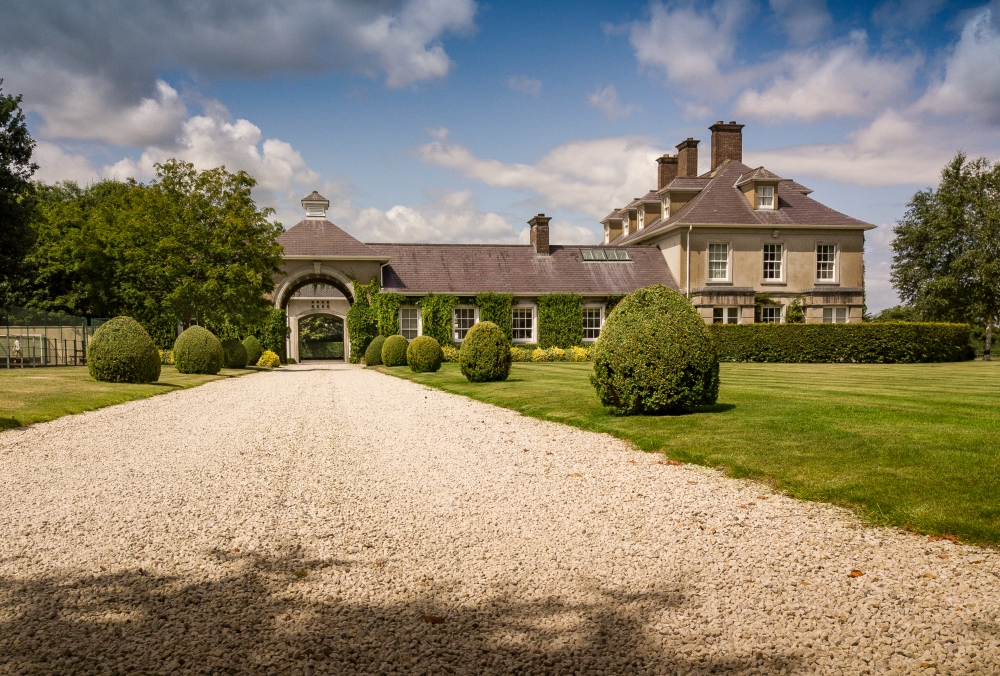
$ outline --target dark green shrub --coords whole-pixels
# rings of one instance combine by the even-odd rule
[[[224,355],[224,366],[227,368],[233,368],[240,369],[245,368],[248,362],[248,354],[246,349],[242,342],[235,338],[230,338],[225,340],[221,344]]]
[[[224,361],[224,354],[221,343],[215,335],[205,328],[200,326],[192,326],[185,330],[177,339],[174,346],[175,363],[178,371],[182,373],[217,374],[222,368]]]
[[[382,336],[377,336],[372,339],[364,353],[364,358],[366,366],[373,366],[382,365],[382,349],[385,342],[386,338]]]
[[[336,360],[343,359],[344,355],[344,343],[341,341],[319,341],[315,342],[305,342],[300,345],[300,359],[325,359]]]
[[[131,317],[119,316],[101,325],[95,332],[88,346],[87,359],[89,373],[96,380],[110,382],[141,383],[158,381],[161,370],[160,355],[152,339],[143,327]]]
[[[780,324],[712,325],[711,329],[720,357],[724,361],[747,362],[818,363],[908,363],[961,361],[974,358],[974,353],[970,345],[970,326],[963,324],[890,322],[886,323],[827,324]]]
[[[245,338],[242,342],[247,353],[247,364],[255,365],[263,352],[263,348],[259,341],[254,336],[250,335]]]
[[[540,347],[544,349],[555,346],[565,349],[582,343],[583,335],[583,323],[582,298],[574,294],[547,294],[539,297],[537,302],[538,310],[538,342]]]
[[[510,372],[511,362],[510,343],[500,327],[489,321],[476,323],[466,335],[460,350],[460,363],[462,372],[470,382],[486,382],[506,380]]]
[[[680,294],[662,285],[656,285],[637,290],[625,297],[608,316],[594,349],[594,370],[591,381],[601,402],[619,415],[679,413],[697,406],[714,404],[719,394],[719,364],[715,347],[707,327],[695,308]]]
[[[408,342],[406,338],[401,335],[394,335],[386,338],[383,344],[381,354],[382,363],[386,366],[392,367],[397,366],[403,366],[407,364],[407,352]]]
[[[413,372],[435,372],[439,370],[443,359],[443,354],[440,344],[433,338],[429,336],[418,336],[407,346],[406,358]]]

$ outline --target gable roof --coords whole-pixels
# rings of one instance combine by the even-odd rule
[[[356,258],[382,260],[383,256],[367,245],[358,240],[331,222],[325,219],[305,219],[287,230],[276,239],[284,247],[284,257],[302,256]]]
[[[579,246],[551,246],[549,256],[538,256],[531,245],[431,244],[386,244],[370,243],[370,247],[391,261],[383,267],[382,289],[386,291],[407,294],[442,293],[469,295],[488,291],[529,295],[547,293],[576,293],[586,295],[622,295],[651,284],[663,284],[673,289],[678,289],[661,252],[655,247],[628,248],[632,261],[604,262],[584,262]]]

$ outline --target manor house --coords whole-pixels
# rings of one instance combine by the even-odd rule
[[[655,187],[605,216],[603,242],[589,246],[566,246],[549,243],[549,218],[542,213],[531,219],[529,245],[362,243],[326,219],[327,200],[315,192],[302,200],[307,217],[278,237],[284,248],[284,260],[274,296],[275,306],[287,310],[291,331],[287,355],[299,359],[298,320],[319,313],[344,319],[353,299],[352,278],[364,284],[377,277],[383,290],[400,294],[415,301],[400,308],[400,331],[409,339],[421,334],[421,314],[416,302],[426,294],[452,294],[460,299],[453,311],[453,340],[458,344],[479,318],[474,295],[489,291],[513,295],[513,343],[534,344],[538,339],[537,297],[557,292],[580,295],[584,342],[598,339],[609,300],[651,284],[664,284],[686,295],[707,323],[783,322],[793,302],[803,309],[806,322],[861,322],[864,301],[863,278],[864,232],[875,227],[813,201],[807,187],[762,168],[742,164],[742,124],[719,122],[711,126],[711,169],[698,175],[698,140],[688,138],[677,146],[678,153],[657,158]]]

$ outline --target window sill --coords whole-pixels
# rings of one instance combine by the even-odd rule
[[[763,286],[787,286],[787,282],[779,280],[763,280],[759,283]]]
[[[839,286],[839,281],[821,280],[815,280],[814,283],[815,285],[830,286]]]
[[[710,279],[706,281],[706,285],[731,285],[734,283],[730,280],[714,280]]]

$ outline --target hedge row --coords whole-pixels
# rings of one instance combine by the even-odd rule
[[[916,363],[961,361],[975,358],[970,342],[970,329],[968,325],[939,323],[898,323],[819,324],[758,324],[736,325],[714,324],[710,326],[717,348],[720,360],[734,362],[801,363]]]

